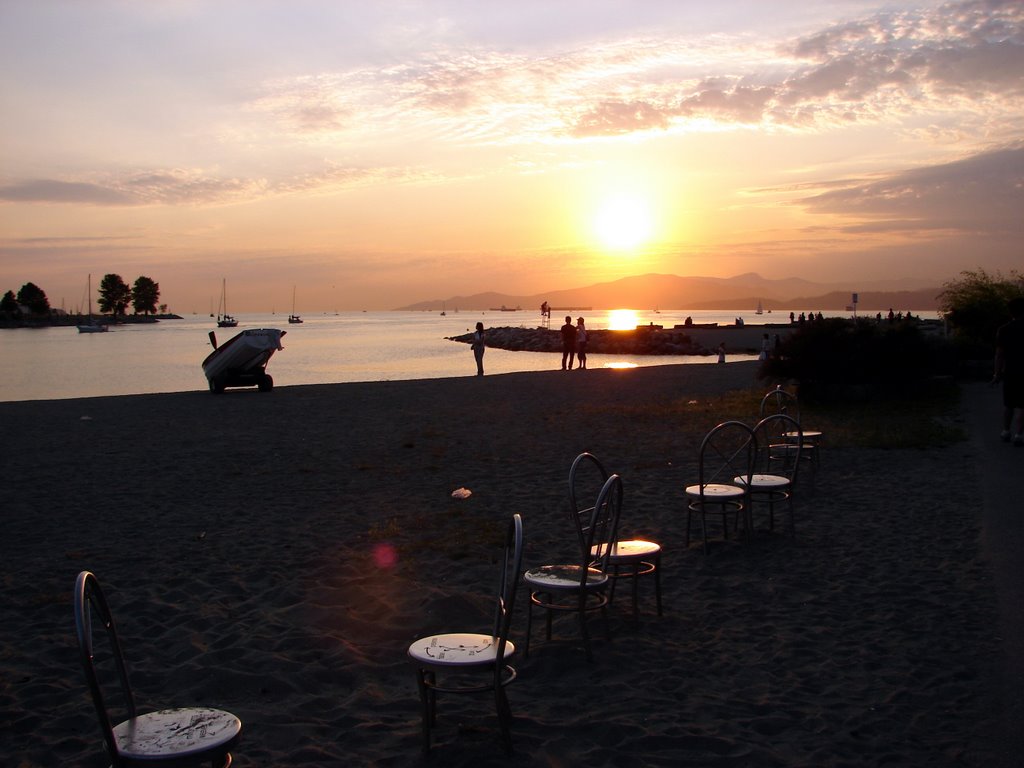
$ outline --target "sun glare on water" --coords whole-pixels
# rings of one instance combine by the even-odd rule
[[[613,331],[632,330],[636,328],[638,321],[637,313],[634,310],[624,309],[609,310],[608,319],[608,329]]]

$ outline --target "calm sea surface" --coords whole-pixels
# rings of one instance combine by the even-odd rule
[[[284,349],[274,355],[266,368],[277,386],[309,384],[437,378],[474,375],[476,367],[468,345],[445,339],[471,331],[479,319],[487,327],[538,327],[541,318],[537,310],[511,312],[399,312],[359,312],[303,316],[304,324],[288,325],[286,315],[239,315],[238,329],[216,329],[214,319],[202,314],[158,323],[116,326],[104,334],[80,334],[74,326],[31,329],[0,329],[3,371],[0,377],[0,402],[205,390],[209,388],[200,364],[211,350],[207,333],[214,329],[221,343],[244,328],[275,327],[288,331],[282,342]],[[560,367],[560,356],[547,353],[514,352],[488,348],[484,361],[487,374],[547,370]],[[714,356],[616,356],[591,354],[587,366],[595,368],[622,362],[639,366],[715,362]],[[638,324],[658,323],[669,329],[690,314],[695,322],[733,323],[736,312],[662,312],[636,311]],[[583,312],[590,329],[608,328],[612,324],[607,311]],[[789,320],[780,312],[757,316],[752,311],[743,317],[747,324]],[[552,328],[560,327],[561,317],[552,317]],[[729,360],[753,359],[737,355]]]

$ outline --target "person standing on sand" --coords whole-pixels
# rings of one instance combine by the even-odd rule
[[[571,316],[565,316],[565,324],[561,327],[562,349],[562,370],[567,370],[567,361],[569,370],[573,369],[576,347],[576,330],[572,323]]]
[[[576,345],[578,364],[578,369],[586,369],[587,351],[587,332],[585,326],[585,322],[583,317],[577,318],[576,337]]]
[[[1005,441],[1012,441],[1015,446],[1024,448],[1024,297],[1015,297],[1009,301],[1008,307],[1013,320],[997,329],[993,383],[1003,381],[1003,413],[1001,439]]]
[[[726,361],[725,357],[726,347],[724,341],[720,343],[717,349],[718,355],[718,363],[725,363]]]
[[[484,327],[482,322],[477,322],[471,345],[475,358],[477,369],[477,376],[484,376],[483,361],[485,346],[485,340]]]

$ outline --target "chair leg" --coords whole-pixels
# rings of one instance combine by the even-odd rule
[[[663,614],[662,609],[661,571],[661,558],[659,553],[654,560],[655,572],[654,571],[656,597],[657,615],[661,618]]]
[[[610,576],[609,593],[609,604],[613,601],[614,597],[615,589],[618,580],[620,576],[620,565],[613,565],[611,566],[614,570]]]
[[[582,638],[584,643],[587,661],[593,661],[589,634],[586,618],[586,599],[587,597],[585,592],[581,592],[579,597],[578,616]]]
[[[431,730],[436,716],[434,694],[428,682],[433,683],[433,674],[420,668],[417,672],[417,680],[421,705],[422,731],[422,749],[424,754],[429,753],[431,746]]]
[[[639,562],[634,564],[632,578],[632,591],[633,615],[634,623],[639,623],[638,595],[640,566],[643,564]]]
[[[533,600],[533,593],[531,593],[528,602],[527,622],[524,649],[524,657],[528,658],[529,656],[532,622],[533,609],[534,605]]]

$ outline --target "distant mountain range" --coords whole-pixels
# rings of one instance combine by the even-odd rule
[[[590,286],[531,295],[515,295],[491,292],[424,301],[397,308],[401,310],[420,311],[441,309],[484,310],[502,307],[536,309],[546,300],[552,307],[590,307],[594,309],[630,308],[635,309],[657,308],[669,310],[753,310],[759,301],[765,309],[795,311],[841,310],[850,305],[854,291],[858,294],[857,308],[861,311],[937,310],[940,287],[929,287],[925,282],[912,280],[870,281],[847,285],[816,283],[798,278],[768,280],[752,272],[730,278],[693,277],[653,274],[631,277]]]

